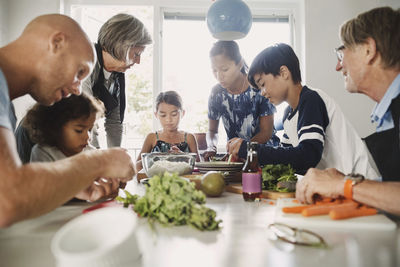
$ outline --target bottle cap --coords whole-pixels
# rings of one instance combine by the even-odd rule
[[[257,150],[258,142],[248,142],[247,145],[247,150],[255,151]]]

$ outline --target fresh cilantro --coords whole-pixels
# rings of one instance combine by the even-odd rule
[[[165,226],[178,225],[184,225],[188,224],[200,230],[215,230],[219,228],[219,224],[221,220],[215,220],[216,212],[204,205],[206,198],[203,192],[195,189],[195,184],[183,179],[175,174],[171,174],[167,172],[162,176],[154,176],[150,179],[146,189],[146,194],[142,197],[131,194],[125,190],[126,198],[118,197],[117,200],[123,203],[126,208],[129,204],[133,204],[134,211],[141,217],[147,217],[151,223],[154,219]]]

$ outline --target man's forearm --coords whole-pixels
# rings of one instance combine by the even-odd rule
[[[39,216],[52,210],[69,200],[81,190],[89,186],[93,180],[99,177],[104,165],[98,159],[95,153],[83,153],[76,156],[55,162],[47,163],[34,163],[23,165],[16,169],[10,176],[10,180],[4,181],[1,187],[2,195],[0,198],[3,204],[0,204],[0,215],[1,219],[0,226],[7,226],[15,222],[22,220]]]
[[[383,210],[400,216],[400,194],[398,193],[400,190],[400,182],[381,182],[365,180],[358,184],[353,187],[353,199],[360,202]]]

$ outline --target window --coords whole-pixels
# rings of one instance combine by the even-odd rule
[[[126,84],[127,106],[124,123],[125,127],[123,142],[123,146],[135,150],[140,150],[146,135],[158,127],[153,114],[153,107],[154,99],[159,91],[174,90],[178,91],[183,99],[186,114],[181,123],[181,129],[192,132],[206,132],[208,127],[207,108],[208,97],[212,88],[216,83],[210,67],[209,51],[212,45],[216,40],[211,37],[205,22],[205,7],[196,13],[183,11],[178,13],[179,8],[174,7],[174,12],[167,12],[167,8],[151,2],[147,5],[138,6],[116,5],[84,5],[85,1],[79,1],[79,4],[66,4],[71,16],[79,22],[94,43],[97,39],[98,31],[104,22],[112,16],[122,12],[134,15],[142,21],[152,35],[155,43],[147,47],[142,56],[141,64],[135,66],[126,72]],[[242,55],[249,65],[258,52],[270,45],[277,42],[291,43],[291,28],[288,15],[278,16],[257,16],[253,17],[253,24],[250,32],[246,38],[237,41],[241,50]],[[220,147],[224,150],[226,137],[225,131],[221,121],[219,132]],[[283,112],[283,107],[278,107],[278,118]],[[160,54],[159,58],[152,56],[157,54],[153,48],[157,48]],[[105,147],[105,138],[100,139],[101,145]],[[162,17],[162,23],[155,19]],[[161,37],[157,38],[160,30]]]
[[[208,119],[207,115],[208,105],[208,98],[212,88],[217,82],[214,77],[211,68],[209,56],[209,52],[213,44],[216,40],[211,36],[207,28],[204,15],[184,15],[182,14],[164,13],[163,32],[162,69],[163,75],[162,88],[164,91],[171,90],[177,90],[181,96],[186,107],[186,115],[181,124],[182,129],[193,132],[205,132],[208,128]],[[237,41],[243,57],[248,65],[250,65],[255,56],[263,49],[270,45],[279,42],[290,43],[290,29],[288,17],[277,17],[273,18],[265,17],[254,18],[252,27],[250,32],[246,38]],[[226,134],[221,120],[219,130],[219,146],[223,151],[225,144]],[[278,113],[276,117],[282,117],[286,104],[278,106]]]

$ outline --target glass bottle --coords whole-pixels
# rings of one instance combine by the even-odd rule
[[[249,142],[247,145],[247,159],[242,170],[242,187],[243,185],[242,191],[243,197],[245,201],[254,201],[256,198],[260,198],[262,193],[262,182],[260,170],[258,162],[257,150],[258,142]]]

